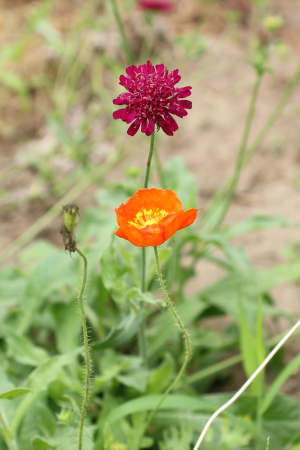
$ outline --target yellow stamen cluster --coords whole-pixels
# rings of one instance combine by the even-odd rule
[[[162,219],[168,215],[168,213],[164,210],[160,210],[158,207],[154,212],[151,208],[150,210],[143,209],[143,211],[137,213],[135,218],[134,221],[129,221],[128,223],[139,229],[142,229],[149,225],[155,224],[159,223]]]

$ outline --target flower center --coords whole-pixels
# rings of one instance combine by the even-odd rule
[[[139,229],[142,229],[149,225],[156,224],[169,214],[164,210],[157,209],[153,211],[152,209],[149,210],[143,209],[143,211],[137,213],[135,218],[134,221],[129,221],[128,223]]]

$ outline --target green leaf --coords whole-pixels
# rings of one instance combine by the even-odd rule
[[[163,391],[170,383],[173,375],[174,365],[173,361],[167,360],[161,364],[157,369],[155,369],[149,379],[146,394],[151,395],[156,394]]]
[[[119,382],[127,386],[132,387],[136,389],[140,392],[145,392],[149,375],[149,372],[145,369],[141,368],[138,370],[134,370],[126,372],[128,373],[117,375],[116,378]]]
[[[299,354],[294,358],[285,366],[277,377],[272,384],[262,402],[261,409],[261,413],[264,413],[268,408],[272,402],[282,386],[286,381],[300,365],[300,354]]]
[[[43,348],[37,347],[33,344],[27,338],[23,336],[19,336],[13,332],[7,327],[4,328],[5,335],[9,350],[8,355],[9,355],[22,364],[26,364],[34,366],[38,365],[42,362],[48,359],[47,352]]]
[[[261,230],[279,228],[300,228],[300,223],[298,222],[292,221],[288,219],[283,217],[269,216],[254,216],[239,224],[235,226],[229,228],[225,230],[226,236],[231,238],[243,234],[253,232]]]
[[[243,360],[243,365],[246,373],[249,378],[258,366],[255,342],[253,334],[248,320],[247,319],[241,298],[238,298],[239,304],[239,321],[240,341],[241,349]],[[259,390],[259,385],[257,377],[252,383],[250,387],[253,394],[258,394]]]
[[[33,450],[47,450],[53,448],[55,448],[43,439],[39,437],[36,437],[31,440]]]
[[[99,342],[94,343],[91,345],[94,350],[102,350],[108,348],[113,348],[124,344],[133,338],[137,332],[143,319],[143,315],[127,315],[118,326],[112,329],[104,340]]]
[[[0,399],[14,399],[18,397],[22,396],[32,391],[26,388],[16,388],[14,389],[13,389],[0,393]]]
[[[237,295],[242,295],[246,314],[249,320],[255,321],[256,317],[257,303],[258,298],[279,284],[295,281],[300,277],[300,263],[280,265],[267,269],[258,269],[250,268],[244,272],[232,273],[206,289],[200,293],[200,297],[207,302],[216,306],[222,311],[238,319],[239,317]],[[268,305],[264,305],[264,312],[271,312],[272,308]]]
[[[13,420],[11,427],[12,431],[16,430],[26,411],[30,406],[35,401],[42,390],[46,389],[49,384],[54,380],[58,378],[60,372],[63,367],[75,361],[73,360],[82,352],[82,348],[77,348],[74,352],[60,356],[56,356],[44,362],[37,368],[32,372],[28,378],[26,383],[26,387],[31,390],[32,394],[21,401],[18,407]]]

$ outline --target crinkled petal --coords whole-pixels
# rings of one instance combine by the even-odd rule
[[[190,209],[186,211],[184,211],[184,215],[183,213],[182,218],[181,224],[179,228],[180,229],[184,228],[192,224],[195,220],[197,216],[197,209]]]
[[[153,224],[148,226],[143,229],[139,229],[131,225],[123,226],[121,234],[118,229],[115,233],[116,235],[125,239],[129,241],[134,245],[139,247],[158,246],[164,243],[166,239],[164,235],[165,229],[161,225],[157,224]]]
[[[124,203],[122,204],[115,210],[119,227],[127,226],[129,221],[134,221],[136,214],[144,209],[148,210],[152,209],[162,209],[169,213],[176,212],[182,210],[182,204],[173,190],[167,190],[152,188],[150,189],[140,189]]]

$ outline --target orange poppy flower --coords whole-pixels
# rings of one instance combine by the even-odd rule
[[[153,188],[149,189],[140,189],[124,203],[116,209],[117,221],[120,228],[114,234],[126,240],[139,247],[158,246],[162,244],[179,230],[188,226],[193,223],[197,215],[197,209],[190,209],[186,211],[182,210],[182,205],[175,192],[171,190],[165,190]]]

